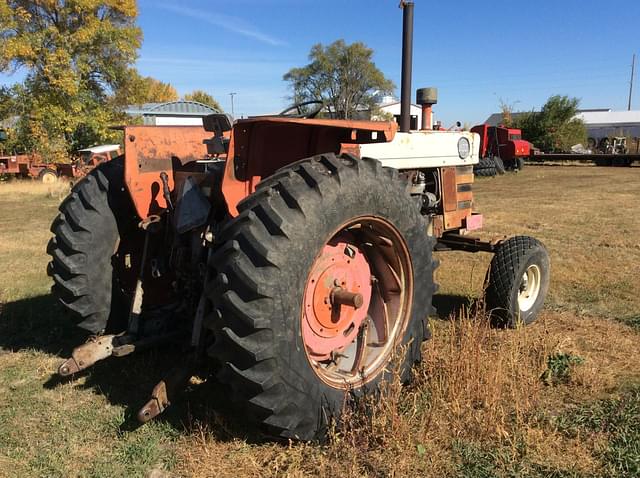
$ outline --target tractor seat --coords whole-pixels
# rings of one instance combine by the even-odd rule
[[[207,145],[208,154],[228,154],[230,139],[223,136],[224,132],[232,130],[233,119],[230,115],[223,113],[217,113],[215,114],[208,115],[203,118],[203,124],[205,131],[214,132],[214,137],[203,142]]]
[[[207,145],[207,154],[227,154],[228,152],[230,142],[230,138],[226,138],[221,136],[215,136],[210,139],[206,139],[202,142]]]

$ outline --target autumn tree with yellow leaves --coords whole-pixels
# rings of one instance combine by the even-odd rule
[[[12,88],[11,104],[18,110],[15,114],[20,116],[18,131],[25,143],[41,153],[46,159],[56,160],[66,157],[68,150],[107,139],[114,134],[107,127],[122,120],[115,99],[118,90],[131,83],[131,66],[135,60],[141,43],[142,31],[136,25],[137,9],[136,0],[0,0],[0,72],[11,74],[22,69],[26,74],[25,82]]]

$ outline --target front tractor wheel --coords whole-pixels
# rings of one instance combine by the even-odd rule
[[[58,181],[58,177],[57,172],[53,170],[48,168],[45,168],[39,173],[38,178],[43,184],[52,184],[57,182]]]
[[[404,380],[408,379],[411,366],[420,359],[421,342],[428,336],[427,322],[434,290],[432,250],[435,240],[426,234],[426,223],[396,172],[382,167],[378,161],[328,154],[297,162],[259,184],[258,190],[239,205],[240,214],[220,234],[222,244],[211,262],[217,277],[208,293],[215,308],[209,323],[217,339],[209,352],[219,365],[218,379],[232,389],[234,399],[246,408],[246,416],[263,426],[270,435],[306,440],[321,436],[330,418],[339,418],[347,393],[359,394],[372,389],[396,369]]]
[[[487,307],[498,324],[515,327],[520,323],[527,325],[534,321],[542,307],[549,287],[550,269],[550,262],[547,250],[541,242],[529,236],[515,236],[500,244],[491,263],[486,286],[486,297]]]

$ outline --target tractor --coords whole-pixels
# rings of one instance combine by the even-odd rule
[[[141,407],[137,418],[143,423],[164,412],[199,364],[207,363],[227,398],[249,422],[276,439],[312,440],[323,436],[351,398],[378,391],[380,383],[396,372],[404,382],[410,379],[412,366],[421,359],[421,348],[430,335],[428,317],[433,315],[435,251],[494,252],[486,284],[487,305],[499,323],[509,326],[532,323],[542,307],[549,283],[549,258],[544,246],[534,238],[521,236],[486,242],[470,234],[482,227],[482,215],[473,211],[473,166],[477,163],[480,143],[477,133],[431,130],[430,113],[435,89],[418,89],[418,102],[424,105],[425,130],[409,131],[413,11],[413,2],[404,3],[402,111],[400,129],[394,122],[318,119],[323,103],[296,105],[281,115],[236,120],[222,113],[204,117],[204,127],[125,126],[123,156],[98,166],[74,186],[53,223],[48,274],[54,279],[53,292],[77,318],[78,324],[92,335],[57,369],[61,376],[71,376],[108,357],[119,357],[159,344],[176,341],[186,349],[184,359],[155,386],[147,403]]]

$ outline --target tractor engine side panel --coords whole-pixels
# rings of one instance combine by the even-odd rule
[[[374,158],[380,160],[384,166],[390,167],[400,170],[434,168],[472,165],[479,162],[480,136],[474,133],[466,132],[426,131],[414,131],[409,133],[397,133],[392,141],[388,143],[372,144],[365,144],[360,146],[361,156]],[[462,159],[458,153],[458,142],[465,138],[470,143],[470,153],[466,158]]]

